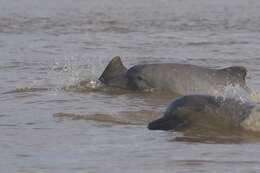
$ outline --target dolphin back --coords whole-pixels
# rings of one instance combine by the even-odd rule
[[[244,88],[246,85],[246,81],[247,69],[245,67],[241,66],[231,66],[233,67],[229,67],[218,70],[226,76],[229,76],[227,77],[232,80],[230,81],[233,83],[238,83],[242,85]]]
[[[102,74],[99,78],[99,80],[103,83],[108,85],[109,86],[116,86],[124,88],[126,87],[126,82],[125,75],[127,71],[127,69],[123,64],[120,57],[118,56],[117,56],[113,58],[109,63]]]

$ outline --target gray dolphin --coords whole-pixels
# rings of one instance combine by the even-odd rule
[[[260,131],[260,111],[259,107],[255,104],[248,102],[244,102],[230,98],[224,98],[220,96],[216,97],[207,95],[188,95],[184,96],[177,97],[173,102],[171,102],[163,116],[162,117],[148,124],[148,129],[153,130],[182,130],[188,127],[196,126],[201,127],[217,126],[221,128],[237,129],[241,129],[253,131]]]
[[[234,86],[237,85],[249,91],[246,85],[245,79],[247,72],[246,67],[234,66],[230,67],[221,69],[211,69],[204,67],[193,65],[186,64],[168,63],[149,64],[141,65],[137,65],[132,67],[128,69],[124,66],[119,56],[112,59],[100,77],[99,80],[107,86],[116,87],[132,90],[153,90],[161,92],[173,93],[178,95],[199,94],[217,94],[223,92],[226,86],[230,85]]]
[[[123,64],[120,57],[118,56],[117,56],[113,58],[109,63],[102,74],[99,78],[99,82],[100,81],[106,85],[109,86],[113,87],[117,87],[125,89],[127,89],[127,80],[126,75],[127,69]]]

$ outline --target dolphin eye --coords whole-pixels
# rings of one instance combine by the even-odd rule
[[[140,81],[144,79],[140,76],[139,76],[136,78]]]

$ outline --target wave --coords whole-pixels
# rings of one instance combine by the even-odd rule
[[[142,111],[122,111],[116,114],[105,114],[99,113],[91,114],[87,114],[67,113],[62,113],[64,112],[55,113],[53,116],[61,119],[66,118],[74,120],[83,120],[99,122],[116,124],[137,125],[146,125],[151,121],[159,117],[161,113],[154,111],[140,110]]]
[[[217,131],[201,129],[193,129],[188,131],[187,131],[178,136],[174,135],[171,140],[172,141],[182,142],[191,143],[198,143],[217,144],[232,144],[251,143],[259,143],[260,141],[260,136],[259,134],[245,131]]]
[[[19,88],[12,90],[1,93],[2,94],[6,94],[19,93],[34,92],[48,91],[52,89],[50,88],[44,88],[38,87],[40,88],[34,87],[22,87],[20,88]]]

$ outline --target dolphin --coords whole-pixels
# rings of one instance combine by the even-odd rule
[[[224,92],[226,86],[230,85],[235,86],[237,85],[249,91],[246,85],[246,80],[245,80],[247,72],[246,68],[241,66],[234,66],[221,69],[212,69],[200,66],[186,64],[168,63],[147,64],[134,66],[128,69],[124,66],[119,56],[113,58],[107,66],[102,74],[99,79],[102,83],[108,86],[121,88],[130,90],[139,91],[155,91],[168,93],[172,93],[178,95],[203,94],[218,94]]]
[[[184,130],[188,128],[197,127],[203,128],[204,127],[215,127],[231,129],[240,129],[244,130],[260,132],[260,107],[253,103],[249,102],[243,102],[240,100],[236,100],[232,98],[225,98],[221,96],[199,95],[185,95],[177,98],[171,102],[162,117],[149,123],[148,129],[153,130],[174,130],[179,131]]]
[[[100,81],[104,84],[111,87],[116,87],[120,88],[127,89],[127,80],[126,75],[127,69],[123,64],[120,57],[118,55],[111,60],[105,69],[102,74],[99,78],[99,82]]]

